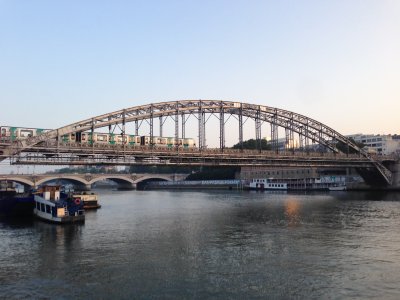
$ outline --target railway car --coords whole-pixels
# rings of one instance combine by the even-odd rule
[[[96,133],[96,131],[93,135],[93,141],[94,143],[103,144],[108,144],[109,142],[109,134],[105,133]]]
[[[153,137],[153,143],[150,142],[151,139],[150,136],[141,136],[140,143],[140,145],[145,146],[153,145],[157,147],[159,147],[172,148],[177,146],[180,148],[195,148],[196,146],[195,140],[192,138],[183,138],[185,139],[179,138],[178,140],[178,144],[176,143],[176,139],[173,137],[159,137],[157,136]]]
[[[132,146],[140,145],[140,136],[130,135],[129,136],[129,145],[134,145]]]
[[[62,141],[66,143],[76,143],[74,142],[88,144],[94,143],[97,144],[119,144],[140,145],[140,136],[131,135],[127,135],[123,138],[122,134],[104,133],[94,132],[92,137],[92,132],[82,132],[80,133],[73,133],[67,134],[62,136]]]
[[[192,138],[187,138],[183,139],[183,147],[186,148],[196,148],[196,143],[194,139]]]
[[[10,142],[11,140],[11,136],[10,127],[5,126],[1,126],[0,129],[0,142]]]
[[[3,142],[10,142],[15,140],[27,138],[29,137],[36,136],[44,132],[50,131],[48,130],[50,129],[31,128],[19,127],[5,126],[1,126],[0,129],[0,141]]]
[[[100,144],[122,145],[141,146],[148,146],[153,145],[162,148],[173,148],[178,146],[180,148],[195,148],[196,144],[195,140],[191,138],[179,138],[177,145],[176,142],[175,137],[164,137],[154,136],[151,142],[150,136],[125,135],[110,133],[91,132],[85,131],[87,132],[79,132],[67,134],[61,136],[61,141],[65,143]],[[0,142],[6,143],[14,141],[14,140],[26,138],[38,135],[49,130],[50,129],[28,128],[22,127],[0,126]]]

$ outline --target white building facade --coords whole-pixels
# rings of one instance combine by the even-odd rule
[[[364,144],[368,152],[383,155],[400,154],[400,137],[396,135],[383,135],[363,134],[359,134],[347,135],[346,137],[351,138],[356,142]]]

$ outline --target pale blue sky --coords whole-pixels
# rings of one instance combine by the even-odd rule
[[[358,133],[400,133],[400,0],[357,1],[353,0],[331,1],[218,1],[80,1],[0,0],[0,124],[7,125],[53,128],[115,110],[147,103],[185,99],[221,99],[247,102],[282,108],[306,115],[322,122],[345,134]]]

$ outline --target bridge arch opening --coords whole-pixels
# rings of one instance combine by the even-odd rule
[[[170,179],[154,177],[152,178],[150,178],[144,179],[136,183],[136,189],[139,190],[145,190],[148,184],[152,182],[161,181],[171,181]]]
[[[80,179],[74,178],[64,177],[62,178],[55,177],[51,178],[46,178],[41,180],[36,183],[37,185],[38,186],[47,184],[66,185],[68,186],[69,184],[73,185],[74,189],[77,190],[81,190],[83,191],[90,190],[90,185],[86,182]]]
[[[21,178],[13,178],[11,177],[6,180],[2,180],[2,184],[3,183],[6,185],[10,184],[15,185],[15,184],[23,186],[24,192],[28,192],[29,191],[34,187],[34,183],[32,181]]]
[[[136,188],[136,186],[133,182],[132,180],[129,180],[125,178],[122,178],[110,176],[103,176],[93,180],[90,182],[92,185],[103,181],[110,181],[117,184],[117,188],[120,190],[131,190]]]

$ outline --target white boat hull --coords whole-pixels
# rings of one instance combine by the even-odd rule
[[[333,186],[328,188],[330,192],[331,191],[344,191],[346,190],[346,186]]]

